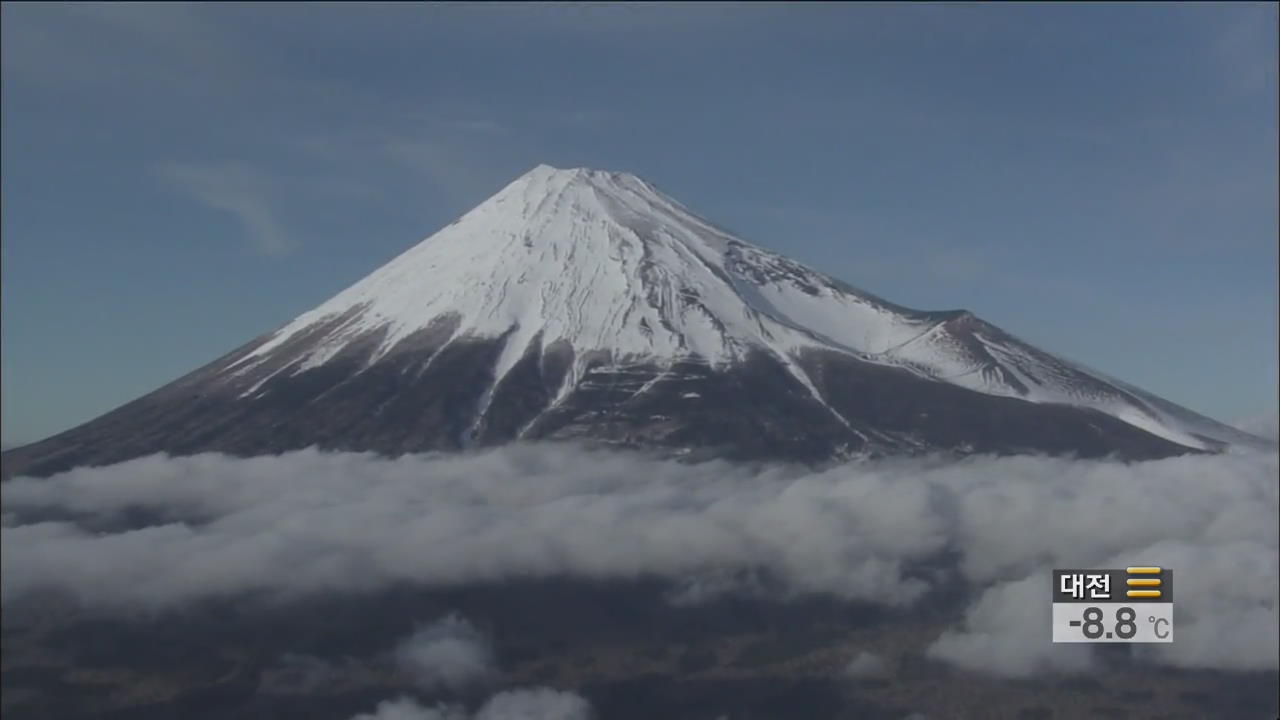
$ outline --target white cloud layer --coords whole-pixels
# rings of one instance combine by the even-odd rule
[[[1277,456],[1248,453],[1186,457],[1134,464],[1037,458],[972,458],[964,461],[894,460],[846,465],[821,472],[778,466],[750,469],[720,462],[692,465],[562,446],[516,447],[475,454],[379,459],[369,455],[305,452],[243,460],[211,455],[172,459],[157,455],[106,468],[76,470],[47,480],[15,479],[0,487],[5,512],[1,551],[4,603],[41,588],[57,588],[99,608],[161,606],[220,594],[261,591],[283,594],[375,589],[403,581],[437,584],[556,575],[626,579],[644,573],[711,585],[687,597],[721,592],[715,579],[763,571],[795,592],[819,592],[906,607],[929,589],[928,581],[905,572],[908,566],[947,551],[957,552],[959,572],[978,590],[964,623],[942,635],[930,650],[935,657],[983,671],[1009,675],[1086,669],[1091,661],[1089,648],[1048,642],[1049,572],[1053,567],[1110,567],[1144,563],[1176,569],[1177,642],[1140,648],[1143,658],[1160,664],[1228,669],[1275,668],[1280,664]],[[483,668],[482,654],[469,656],[455,635],[424,636],[421,647]],[[123,516],[143,510],[159,518],[143,529],[118,529]]]
[[[203,164],[165,165],[157,170],[164,177],[177,185],[195,199],[211,208],[228,213],[238,220],[257,251],[265,255],[280,255],[290,251],[293,243],[273,208],[267,200],[269,181],[264,174],[242,164]]]

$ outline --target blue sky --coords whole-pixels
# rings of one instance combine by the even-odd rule
[[[634,171],[725,228],[897,302],[926,309],[968,308],[1025,339],[1223,420],[1275,413],[1277,392],[1277,13],[1275,4],[644,5],[202,5],[6,3],[2,19],[3,442],[24,443],[73,426],[170,381],[310,308],[439,228],[538,162]]]

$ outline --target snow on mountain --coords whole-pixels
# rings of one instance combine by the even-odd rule
[[[358,311],[304,359],[298,369],[321,362],[353,336],[375,331],[386,332],[373,363],[402,340],[444,314],[458,315],[457,336],[498,337],[515,328],[506,345],[520,350],[539,332],[545,346],[561,339],[579,351],[604,350],[619,358],[699,356],[714,365],[734,361],[745,344],[771,346],[778,342],[769,331],[798,343],[802,334],[758,314],[739,297],[725,269],[734,240],[631,175],[539,166],[466,215],[314,310],[297,318],[242,361],[247,367],[310,326],[358,307]]]
[[[411,336],[447,319],[450,339],[501,338],[504,345],[492,371],[496,388],[533,343],[542,350],[566,342],[576,358],[559,391],[562,396],[581,381],[588,363],[603,354],[614,368],[642,362],[668,366],[691,361],[721,367],[741,361],[747,351],[762,350],[775,357],[821,402],[821,394],[795,357],[811,348],[838,352],[870,362],[906,369],[922,377],[992,395],[1096,409],[1158,436],[1194,449],[1213,449],[1254,438],[1038,350],[964,311],[922,312],[897,306],[735,237],[709,223],[633,174],[537,166],[470,212],[315,309],[296,318],[229,368],[230,376],[244,375],[299,336],[321,332],[279,372],[295,374],[323,365],[354,342],[377,338],[364,363],[370,367]],[[269,377],[243,392],[252,396]]]

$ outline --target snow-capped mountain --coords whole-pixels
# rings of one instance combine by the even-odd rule
[[[812,460],[854,453],[932,450],[1064,453],[1148,457],[1266,442],[1032,347],[965,311],[923,312],[898,306],[722,231],[632,174],[542,166],[525,174],[458,220],[296,320],[164,388],[76,429],[6,455],[6,472],[48,472],[84,462],[101,463],[158,451],[186,453],[208,450],[253,454],[313,445],[388,453],[461,448],[520,440],[584,438],[612,443]]]

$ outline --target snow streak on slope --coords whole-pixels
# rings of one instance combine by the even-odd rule
[[[640,361],[662,366],[693,359],[719,367],[740,361],[750,350],[772,354],[825,406],[821,393],[796,359],[805,348],[840,352],[988,394],[1095,408],[1185,446],[1204,449],[1216,446],[1212,427],[1183,428],[1177,413],[1158,412],[1132,393],[1026,345],[963,311],[922,312],[899,307],[738,239],[706,222],[634,175],[580,169],[560,170],[543,165],[535,168],[444,229],[313,310],[298,317],[229,369],[242,374],[302,336],[307,346],[287,363],[292,374],[323,365],[356,341],[372,344],[365,361],[369,366],[441,317],[456,319],[451,338],[505,338],[486,398],[525,354],[565,342],[575,355],[560,395],[584,377],[588,358],[608,357],[614,367]]]

